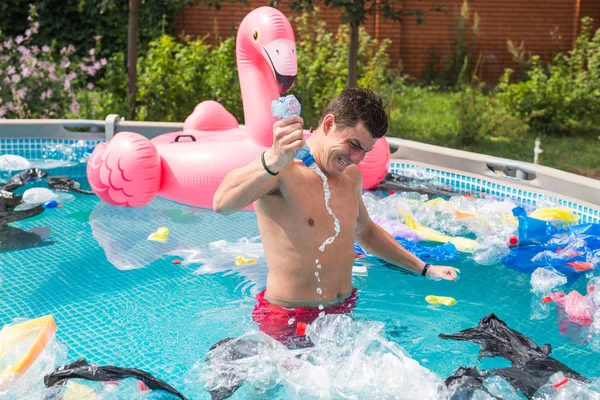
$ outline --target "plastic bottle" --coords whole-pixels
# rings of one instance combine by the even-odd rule
[[[563,372],[557,372],[551,376],[548,382],[544,385],[534,394],[533,399],[546,400],[581,400],[595,398],[587,385],[581,382],[567,378]]]
[[[300,116],[301,112],[301,105],[294,95],[289,95],[272,101],[271,105],[272,115],[275,117],[282,119],[291,116]],[[318,168],[308,146],[305,144],[295,152],[295,158],[300,160],[308,167],[314,169]]]

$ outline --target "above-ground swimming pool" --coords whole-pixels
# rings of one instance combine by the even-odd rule
[[[256,294],[264,288],[267,270],[257,237],[256,215],[252,212],[242,212],[225,217],[208,210],[194,209],[159,198],[141,209],[117,208],[103,203],[96,196],[74,193],[75,199],[59,209],[48,209],[38,216],[10,224],[24,230],[42,226],[50,227],[52,233],[43,246],[0,253],[0,323],[7,324],[18,318],[35,318],[52,313],[58,327],[57,339],[68,348],[67,361],[85,358],[90,362],[142,369],[167,382],[192,399],[211,398],[194,380],[193,365],[205,357],[211,345],[225,338],[238,336],[256,328],[251,316]],[[480,266],[463,253],[450,264],[461,269],[459,282],[432,281],[391,267],[372,257],[357,259],[352,283],[358,290],[358,301],[354,314],[355,320],[382,322],[384,338],[402,346],[412,358],[444,379],[461,366],[476,366],[481,369],[509,366],[505,359],[478,359],[479,346],[465,342],[443,340],[437,335],[454,333],[477,324],[482,317],[494,313],[512,328],[531,338],[539,345],[552,344],[552,356],[588,378],[600,377],[600,364],[594,347],[560,333],[555,306],[550,307],[540,319],[530,320],[531,313],[539,311],[539,299],[531,291],[530,276],[507,268],[501,262]],[[466,181],[443,175],[439,179],[447,189],[461,191],[501,191],[500,187],[486,187],[485,181]],[[42,151],[42,141],[32,140],[21,144],[3,142],[1,151],[38,159],[32,151]],[[232,398],[289,398],[282,384],[263,394],[244,384]],[[84,163],[48,170],[52,175],[63,174],[76,178],[86,188]],[[431,294],[456,298],[457,304],[451,307],[430,305],[423,299]],[[168,227],[170,235],[167,243],[148,241],[147,237],[160,227]],[[594,270],[565,289],[583,292]],[[598,210],[578,211],[582,222],[598,222]],[[238,255],[254,257],[258,264],[237,266],[233,260]],[[414,168],[403,163],[392,163],[391,171],[408,170]],[[27,184],[16,193],[35,186],[48,187],[43,181]],[[514,192],[527,204],[528,194]],[[89,151],[94,142],[79,147]],[[348,359],[347,363],[361,361]]]

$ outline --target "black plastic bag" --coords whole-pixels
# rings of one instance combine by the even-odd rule
[[[123,368],[112,366],[100,366],[88,363],[85,359],[82,359],[58,368],[53,372],[44,377],[44,382],[47,388],[61,385],[70,379],[82,379],[96,381],[115,381],[131,377],[141,381],[153,390],[162,390],[170,393],[183,400],[187,400],[185,396],[165,382],[142,370],[131,368]]]
[[[587,379],[559,361],[549,356],[552,349],[549,344],[545,344],[540,347],[531,339],[508,327],[508,326],[493,313],[481,319],[477,327],[469,328],[452,335],[439,334],[440,338],[473,342],[480,345],[479,359],[486,357],[502,357],[512,362],[512,367],[495,369],[480,374],[484,377],[496,375],[505,379],[526,396],[531,399],[536,391],[549,380],[550,376],[557,372],[561,371],[569,378],[585,382]]]

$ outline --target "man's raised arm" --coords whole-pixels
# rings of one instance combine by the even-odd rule
[[[273,125],[274,142],[272,147],[263,153],[260,158],[245,166],[231,171],[226,175],[214,196],[213,203],[213,208],[215,212],[227,215],[239,211],[257,200],[278,186],[279,179],[278,174],[283,167],[293,160],[296,150],[303,146],[304,140],[302,125],[304,121],[299,117],[293,116],[282,119]]]

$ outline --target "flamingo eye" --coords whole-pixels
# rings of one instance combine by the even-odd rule
[[[256,29],[255,29],[252,34],[253,39],[255,42],[258,41],[259,35],[259,31]]]

